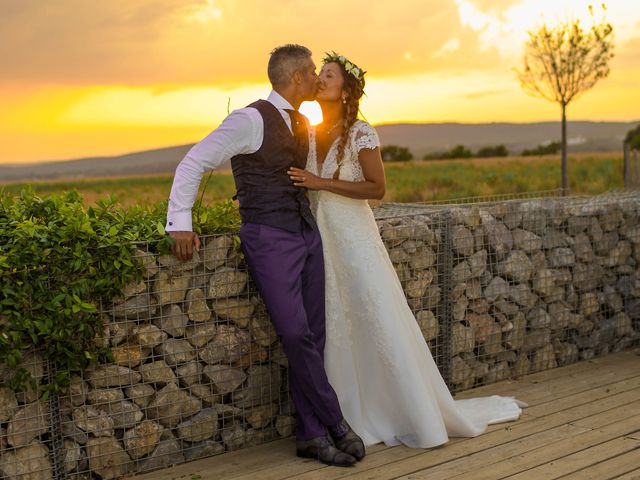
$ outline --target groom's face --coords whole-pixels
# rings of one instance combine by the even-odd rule
[[[318,77],[316,73],[316,68],[315,64],[311,58],[308,58],[305,67],[302,71],[302,81],[300,84],[300,93],[303,99],[309,101],[314,100],[317,92],[318,86]]]

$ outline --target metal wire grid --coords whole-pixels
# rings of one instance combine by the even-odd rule
[[[70,391],[62,397],[62,426],[65,444],[80,451],[83,458],[68,467],[67,476],[117,478],[127,474],[148,471],[291,435],[293,423],[292,409],[287,396],[286,362],[263,304],[231,236],[218,235],[203,238],[203,247],[190,262],[182,263],[170,255],[155,255],[146,246],[137,252],[144,265],[144,280],[128,286],[123,295],[104,310],[105,334],[99,341],[111,347],[115,359],[112,364],[98,366],[75,377]]]
[[[452,308],[452,349],[450,386],[457,391],[566,364],[623,349],[638,341],[640,326],[638,311],[640,278],[638,270],[640,230],[638,223],[640,200],[635,194],[619,192],[597,197],[550,198],[468,205],[452,208],[452,256],[451,284],[447,287]]]
[[[443,287],[448,271],[446,267],[448,260],[444,235],[446,217],[439,213],[418,213],[414,211],[412,215],[394,215],[382,214],[377,208],[376,217],[382,239],[404,291],[408,303],[437,364],[441,371],[446,371],[448,364],[448,324],[444,320],[447,316],[447,303],[443,301]]]
[[[59,436],[53,421],[56,406],[54,398],[45,399],[38,387],[47,384],[55,373],[50,364],[38,351],[24,351],[21,359],[15,369],[0,363],[0,479],[29,478],[51,478],[55,473],[57,440]],[[15,375],[22,370],[27,371],[31,378],[20,390],[14,391],[7,386]],[[13,272],[11,281],[28,281],[28,272]],[[30,312],[35,303],[30,300],[28,306]],[[46,266],[42,266],[40,270],[46,270]],[[5,320],[0,315],[0,323]]]
[[[41,394],[30,385],[17,393],[6,387],[0,387],[0,479],[29,478],[51,478],[54,473],[55,432],[51,418],[53,405],[42,398]],[[36,352],[24,352],[19,368],[24,368],[30,373],[37,384],[46,383],[49,374],[46,361]],[[0,364],[0,383],[6,382],[13,373],[8,367]]]
[[[30,415],[29,422],[45,424],[45,430],[21,429],[36,432],[27,451],[7,439],[12,418],[0,421],[1,470],[8,479],[22,467],[31,473],[46,451],[48,462],[41,468],[42,478],[117,478],[131,473],[148,471],[292,435],[295,413],[287,393],[286,360],[258,294],[231,236],[205,237],[203,248],[193,261],[182,264],[170,256],[158,256],[142,245],[138,253],[146,268],[143,280],[128,287],[122,298],[103,308],[105,334],[96,340],[112,347],[115,362],[76,375],[68,392],[52,398],[47,411]],[[442,374],[453,392],[623,349],[637,341],[640,328],[640,278],[637,267],[640,256],[640,199],[637,194],[615,193],[608,196],[564,199],[545,198],[452,205],[384,205],[375,211],[381,234],[412,310]],[[20,400],[19,409],[31,404]]]

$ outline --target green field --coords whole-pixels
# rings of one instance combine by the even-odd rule
[[[559,189],[560,185],[560,161],[558,156],[541,157],[511,157],[488,159],[433,161],[419,161],[386,164],[387,190],[384,202],[423,202],[448,200],[452,199],[538,192]],[[75,189],[82,193],[87,205],[112,194],[122,205],[149,204],[168,199],[173,175],[163,175],[40,182],[4,184],[0,186],[5,195],[15,194],[28,185],[41,195]],[[570,155],[568,164],[571,194],[596,194],[623,188],[623,165],[622,152],[583,154]],[[231,173],[215,173],[210,177],[203,201],[205,205],[216,201],[230,198],[236,191]],[[201,186],[201,192],[206,180],[206,176]]]

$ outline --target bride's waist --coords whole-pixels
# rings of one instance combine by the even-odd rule
[[[315,192],[318,203],[337,203],[347,205],[360,206],[360,207],[364,206],[368,207],[368,201],[365,199],[356,199],[352,198],[326,191],[319,191]]]

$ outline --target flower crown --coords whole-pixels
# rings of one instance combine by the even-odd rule
[[[346,72],[356,78],[360,84],[361,87],[364,87],[364,76],[366,72],[345,57],[340,55],[333,51],[329,52],[325,52],[325,56],[323,59],[323,64],[335,62],[341,64],[344,68]]]

